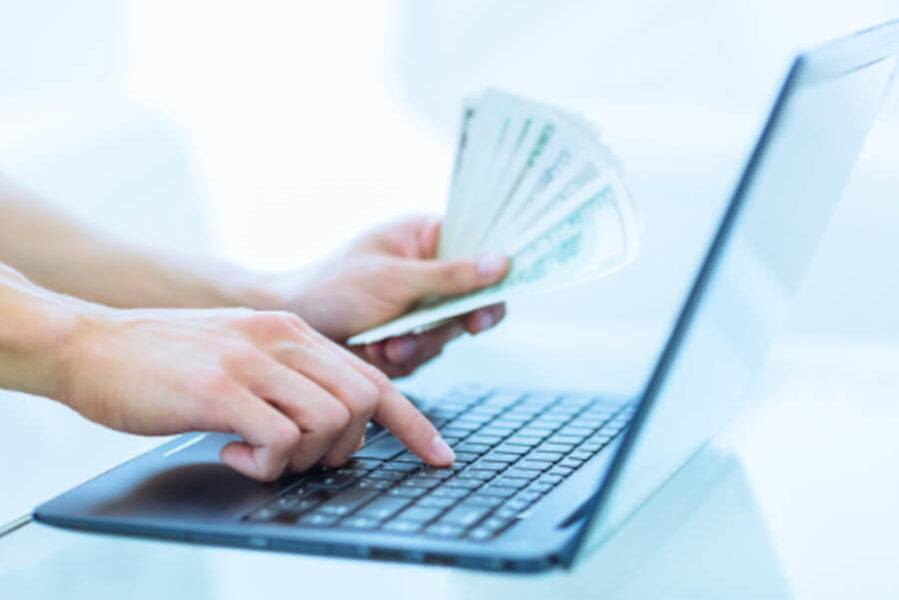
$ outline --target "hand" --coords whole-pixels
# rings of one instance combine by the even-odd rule
[[[57,397],[87,418],[116,429],[141,434],[170,434],[198,430],[236,433],[244,439],[224,446],[220,460],[243,474],[268,482],[286,470],[302,471],[319,462],[329,466],[340,465],[361,446],[366,423],[373,417],[399,438],[412,451],[432,466],[450,465],[455,456],[428,420],[398,393],[383,373],[322,336],[294,314],[236,309],[183,310],[117,310],[87,304],[90,308],[69,337],[61,363],[65,374]]]
[[[409,217],[377,228],[362,236],[341,252],[307,271],[278,276],[268,283],[276,291],[277,307],[302,315],[313,327],[333,340],[342,341],[353,335],[403,314],[421,300],[433,296],[451,296],[471,292],[495,283],[505,277],[509,261],[502,255],[492,254],[466,259],[434,260],[439,236],[439,220],[426,217]],[[449,323],[417,335],[409,335],[350,349],[393,377],[406,375],[441,352],[445,344],[465,332],[476,334],[493,326],[505,316],[505,306],[498,304],[461,316]]]

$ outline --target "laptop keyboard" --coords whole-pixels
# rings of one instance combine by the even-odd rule
[[[456,462],[449,468],[430,468],[405,449],[394,436],[386,436],[362,448],[347,464],[335,469],[323,467],[306,473],[274,499],[243,517],[247,521],[350,530],[379,530],[385,532],[487,541],[528,515],[531,506],[561,483],[624,430],[634,410],[630,404],[585,394],[556,394],[484,389],[469,387],[455,390],[438,400],[426,413],[456,453]]]

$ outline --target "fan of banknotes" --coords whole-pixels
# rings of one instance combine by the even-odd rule
[[[457,258],[498,251],[510,258],[510,269],[503,281],[474,293],[446,298],[431,298],[398,318],[350,338],[349,344],[361,344],[434,327],[456,316],[526,293],[554,290],[618,270],[633,261],[638,251],[638,227],[633,203],[625,185],[620,165],[600,139],[598,129],[582,115],[490,88],[478,98],[466,104],[448,203],[440,232],[437,258]]]

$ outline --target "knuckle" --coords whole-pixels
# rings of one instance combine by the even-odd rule
[[[301,319],[292,313],[281,311],[257,312],[249,318],[249,326],[252,333],[267,339],[280,339],[295,333],[296,328],[302,328],[304,323]]]
[[[354,388],[346,397],[346,406],[351,418],[369,417],[374,413],[379,397],[379,390],[373,383],[365,379],[354,386]]]
[[[349,424],[351,417],[349,410],[341,403],[335,401],[324,411],[320,414],[318,419],[319,429],[328,433],[335,433],[344,430]]]
[[[473,286],[475,282],[474,272],[472,267],[468,262],[462,261],[452,261],[445,264],[443,275],[449,285],[456,289],[464,290]]]
[[[247,368],[247,365],[252,364],[259,358],[260,350],[250,343],[239,343],[231,346],[223,351],[222,360],[222,366],[227,370],[235,369],[239,371]]]
[[[272,427],[272,434],[274,438],[273,446],[281,454],[286,456],[292,452],[299,444],[301,437],[300,431],[296,424],[286,419],[279,419]]]
[[[204,373],[197,375],[197,382],[201,390],[201,395],[209,401],[216,403],[222,398],[232,394],[235,387],[235,383],[225,370],[219,369],[212,369]]]

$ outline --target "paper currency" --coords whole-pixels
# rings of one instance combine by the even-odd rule
[[[348,344],[361,344],[434,327],[458,315],[526,293],[558,289],[618,270],[634,260],[639,247],[637,217],[617,160],[601,142],[596,127],[582,116],[493,89],[465,107],[451,190],[441,230],[437,258],[455,258],[500,251],[510,258],[510,270],[501,282],[477,292],[458,297],[432,299],[403,316],[350,338]]]

